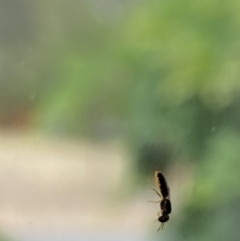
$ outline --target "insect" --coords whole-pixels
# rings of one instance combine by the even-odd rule
[[[160,200],[158,201],[149,201],[151,202],[160,203],[160,210],[158,213],[158,221],[161,223],[160,226],[157,231],[158,231],[161,229],[163,229],[164,223],[168,221],[169,219],[169,214],[170,214],[172,209],[171,207],[170,194],[170,190],[167,183],[165,178],[161,172],[157,171],[155,171],[154,176],[156,188],[158,190],[152,189],[152,190],[156,192],[160,198]]]

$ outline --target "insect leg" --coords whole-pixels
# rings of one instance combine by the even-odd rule
[[[158,201],[149,201],[147,202],[159,203],[162,201],[160,200]]]
[[[161,194],[156,190],[155,189],[151,189],[154,191],[162,198]]]
[[[157,214],[157,218],[153,221],[153,223],[157,221],[159,220],[157,219],[161,216],[161,212],[160,210]]]
[[[154,189],[151,190],[155,191],[161,198],[161,199],[157,201],[149,201],[147,202],[160,203],[162,198],[162,197],[158,191]]]
[[[154,219],[153,223],[159,220],[158,219],[157,217],[156,219]]]

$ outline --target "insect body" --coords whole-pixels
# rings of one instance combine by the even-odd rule
[[[160,200],[156,202],[159,203],[160,203],[160,211],[158,214],[158,220],[161,224],[158,230],[158,231],[162,228],[163,228],[165,221],[166,223],[169,219],[169,213],[170,215],[172,208],[171,210],[170,191],[165,178],[161,172],[157,171],[156,170],[154,175],[156,188],[158,190],[152,189],[160,196]]]

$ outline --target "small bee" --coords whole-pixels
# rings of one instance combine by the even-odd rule
[[[149,201],[151,202],[160,203],[160,210],[158,213],[158,220],[161,224],[158,230],[163,229],[164,223],[168,221],[169,219],[169,215],[171,212],[170,192],[170,190],[167,183],[165,178],[161,172],[157,171],[156,170],[154,175],[156,188],[158,190],[152,189],[152,190],[156,192],[159,195],[160,199],[159,201]]]

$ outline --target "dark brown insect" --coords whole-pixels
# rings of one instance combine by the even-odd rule
[[[164,223],[168,221],[169,219],[169,214],[170,214],[172,209],[171,208],[170,194],[170,190],[167,183],[165,178],[161,172],[157,171],[156,170],[154,175],[156,188],[158,190],[152,189],[156,192],[160,198],[160,200],[158,201],[152,201],[150,202],[160,203],[160,210],[158,213],[158,220],[161,224],[158,230],[163,229]]]

